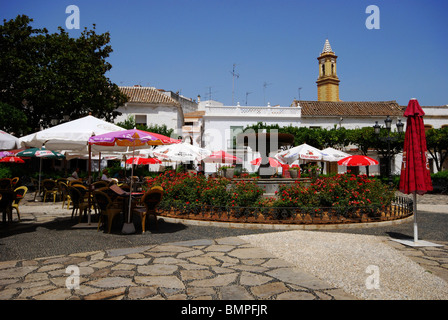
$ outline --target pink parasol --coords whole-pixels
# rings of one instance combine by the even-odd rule
[[[116,146],[133,147],[133,159],[135,152],[135,147],[180,143],[181,141],[158,134],[136,129],[129,129],[131,130],[115,131],[95,136],[89,137],[89,144],[92,145],[92,144],[106,146]],[[133,186],[133,179],[131,179],[128,211],[127,220],[123,226],[122,233],[135,233],[135,228],[131,220],[131,209],[132,197],[131,197]],[[133,175],[133,166],[132,164],[131,173],[131,178]]]
[[[106,146],[125,146],[132,147],[148,145],[162,145],[167,144],[180,143],[180,140],[174,139],[158,134],[136,129],[129,129],[131,130],[116,131],[94,136],[89,139],[89,144],[92,144]]]

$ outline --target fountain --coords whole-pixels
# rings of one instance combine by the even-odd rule
[[[254,150],[258,151],[261,155],[261,163],[258,172],[260,179],[256,182],[265,189],[264,196],[268,196],[270,197],[275,196],[275,191],[278,191],[279,185],[285,184],[294,183],[298,180],[306,180],[304,179],[295,179],[279,177],[273,177],[276,172],[276,168],[271,167],[269,164],[269,156],[271,152],[277,152],[280,147],[285,147],[293,145],[294,137],[292,134],[278,133],[276,129],[269,133],[263,132],[257,133],[252,130],[252,131],[242,133],[237,136],[237,144],[247,146]],[[241,178],[234,180],[243,180]]]

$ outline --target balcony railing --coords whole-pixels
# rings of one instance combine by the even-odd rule
[[[301,113],[301,109],[296,107],[275,107],[253,106],[249,107],[245,106],[206,106],[206,115],[234,116],[238,115],[253,116],[286,117],[284,116],[291,117],[300,117]]]

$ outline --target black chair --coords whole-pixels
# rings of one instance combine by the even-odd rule
[[[8,190],[12,189],[12,179],[8,178],[3,178],[1,179],[0,180],[0,190]]]
[[[0,209],[3,213],[3,223],[7,223],[7,220],[12,221],[12,205],[16,198],[16,195],[13,190],[7,190],[3,189],[5,190],[0,190]]]

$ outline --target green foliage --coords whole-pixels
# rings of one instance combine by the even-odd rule
[[[180,173],[173,171],[167,171],[158,176],[148,180],[148,188],[155,186],[161,186],[164,190],[163,205],[170,204],[202,205],[210,205],[222,207],[233,206],[255,206],[260,199],[263,193],[261,188],[255,182],[255,180],[241,181],[231,185],[231,180],[220,177],[216,179],[207,179],[204,175],[200,175],[185,173]]]
[[[13,135],[19,135],[23,132],[26,132],[28,130],[27,125],[27,118],[25,114],[19,109],[8,104],[0,102],[0,129]]]
[[[448,170],[444,170],[446,171],[440,171],[434,174],[431,174],[431,176],[432,178],[443,179],[447,180],[447,184],[448,182]]]
[[[272,206],[277,207],[346,207],[355,206],[367,207],[372,206],[383,207],[390,204],[394,196],[394,191],[390,189],[379,180],[370,178],[362,175],[358,176],[351,174],[341,174],[330,177],[317,178],[308,188],[299,183],[281,186],[278,195],[278,200],[274,201]]]
[[[133,129],[135,128],[141,130],[160,134],[169,137],[173,134],[174,130],[175,129],[168,129],[166,125],[165,124],[159,125],[156,124],[148,126],[140,124],[136,125],[134,116],[130,115],[127,119],[121,122],[118,122],[117,125],[122,127],[125,129]]]
[[[428,152],[430,153],[435,162],[438,171],[442,171],[442,165],[448,157],[448,127],[444,127],[439,129],[429,129],[426,133],[426,140]]]
[[[387,142],[384,141],[388,133],[386,129],[382,129],[379,138],[375,135],[373,127],[366,127],[354,129],[346,129],[342,127],[338,128],[336,127],[329,129],[318,128],[298,127],[291,126],[281,127],[278,124],[274,125],[268,125],[265,123],[260,122],[255,125],[247,126],[244,131],[250,129],[259,132],[262,130],[269,132],[274,129],[281,133],[288,133],[294,135],[294,146],[305,143],[310,145],[319,149],[324,149],[328,147],[341,148],[351,144],[357,146],[363,155],[367,155],[368,149],[376,149],[384,158],[387,154]],[[399,134],[396,132],[391,132],[390,149],[393,155],[402,151],[404,140],[404,134]]]
[[[0,179],[3,178],[12,178],[13,176],[11,169],[11,168],[4,166],[0,166]]]
[[[248,207],[255,206],[255,204],[259,202],[263,194],[263,190],[260,186],[255,183],[255,180],[243,180],[231,185],[230,191],[230,201],[228,204],[231,206],[244,207]]]
[[[26,115],[27,125],[26,129],[18,123],[16,133],[20,129],[24,135],[27,130],[36,130],[41,126],[45,128],[51,125],[51,119],[62,119],[64,115],[69,115],[71,120],[90,114],[111,121],[119,114],[115,109],[127,101],[127,97],[121,93],[117,85],[113,83],[104,75],[113,67],[106,60],[112,51],[109,33],[96,34],[94,24],[92,30],[85,29],[78,38],[72,38],[60,26],[57,33],[49,34],[47,29],[34,29],[29,25],[33,20],[25,15],[21,15],[12,20],[6,21],[0,27],[0,101],[8,104]]]

